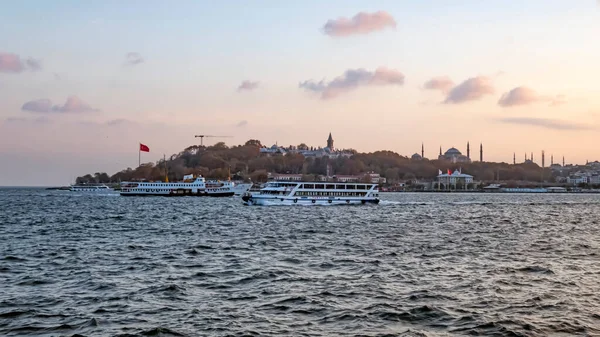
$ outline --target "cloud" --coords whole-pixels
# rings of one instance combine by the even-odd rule
[[[509,107],[513,106],[530,104],[535,102],[539,100],[538,94],[532,89],[525,87],[517,87],[506,93],[502,95],[498,102],[499,105],[503,107]]]
[[[458,104],[480,99],[484,96],[494,93],[494,88],[492,82],[488,77],[482,76],[470,78],[460,84],[452,88],[443,102],[447,104]]]
[[[40,99],[36,100],[27,102],[23,105],[21,109],[24,111],[37,112],[48,112],[52,111],[52,104],[51,100],[47,99]]]
[[[236,126],[239,127],[244,127],[248,125],[248,121],[244,120],[240,121],[239,124],[238,122]]]
[[[385,29],[386,27],[396,28],[396,21],[390,14],[384,11],[379,11],[374,13],[360,12],[350,19],[343,17],[333,20],[328,20],[323,27],[323,32],[327,35],[335,37],[342,37],[361,34],[366,34]]]
[[[98,110],[91,107],[86,103],[76,96],[68,96],[67,100],[63,106],[53,106],[53,110],[60,112],[73,113],[89,112],[98,111]]]
[[[45,116],[43,117],[39,117],[31,119],[27,118],[19,117],[9,117],[4,120],[5,125],[6,124],[28,124],[37,125],[50,124],[52,121],[46,117]]]
[[[345,71],[344,74],[336,78],[330,82],[323,80],[317,82],[310,80],[299,83],[299,87],[309,91],[320,93],[322,99],[329,99],[334,98],[341,94],[355,89],[362,86],[398,85],[403,85],[405,77],[402,73],[397,70],[380,67],[373,72],[362,69],[350,69]]]
[[[446,93],[451,90],[454,86],[455,85],[454,83],[449,77],[445,76],[440,76],[442,77],[435,77],[424,83],[424,88],[430,90],[438,90],[444,93]]]
[[[40,99],[32,101],[27,102],[20,108],[24,111],[43,113],[55,112],[62,113],[72,113],[93,112],[98,110],[91,107],[86,103],[76,96],[69,96],[66,101],[64,105],[54,105],[53,107],[51,100],[47,99]]]
[[[130,124],[137,124],[134,122],[126,119],[118,118],[120,119],[116,119],[110,120],[104,123],[107,126],[118,126]]]
[[[126,56],[126,60],[125,64],[129,66],[132,66],[140,64],[144,62],[144,60],[142,56],[139,53],[135,52],[129,52]]]
[[[30,58],[22,60],[20,56],[15,54],[9,53],[0,52],[0,72],[9,73],[20,73],[26,70],[36,71],[41,69],[41,65],[40,61]]]
[[[535,126],[556,130],[587,130],[592,129],[591,127],[584,125],[572,123],[571,122],[552,119],[539,118],[517,117],[498,118],[498,121],[505,123],[512,124],[517,124]]]
[[[502,95],[498,102],[499,105],[503,107],[511,107],[530,104],[540,102],[549,102],[549,106],[557,106],[565,103],[565,98],[563,95],[549,96],[543,96],[539,95],[536,91],[532,89],[527,87],[521,86],[522,87],[517,87]]]
[[[237,91],[240,92],[247,91],[251,91],[257,89],[259,86],[259,82],[253,81],[245,80],[238,86]]]

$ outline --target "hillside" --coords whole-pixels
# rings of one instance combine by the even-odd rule
[[[203,146],[193,145],[166,159],[166,166],[169,180],[174,181],[181,179],[185,174],[200,174],[208,178],[226,179],[231,171],[232,178],[250,180],[257,182],[266,181],[268,172],[303,174],[308,178],[318,175],[325,175],[329,164],[333,175],[358,175],[367,172],[375,172],[386,178],[390,184],[413,180],[433,180],[437,175],[439,170],[445,171],[461,168],[463,172],[473,175],[476,180],[493,181],[499,177],[504,181],[521,181],[538,182],[542,180],[542,168],[533,163],[519,164],[515,165],[504,163],[482,162],[455,164],[447,161],[435,160],[413,160],[391,151],[378,151],[371,153],[357,153],[348,158],[342,157],[332,159],[328,157],[314,158],[296,154],[275,155],[269,156],[260,153],[261,143],[256,140],[249,140],[243,145],[229,147],[222,143],[218,143],[212,146]],[[132,180],[165,180],[165,163],[162,159],[155,163],[144,163],[138,168],[127,168],[110,176],[106,173],[88,174],[77,178],[77,183],[96,182],[105,183]],[[551,180],[552,172],[546,167],[543,176],[546,181]]]

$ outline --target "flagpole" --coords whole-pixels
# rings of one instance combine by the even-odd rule
[[[138,148],[138,169],[141,165],[141,143],[139,143]]]

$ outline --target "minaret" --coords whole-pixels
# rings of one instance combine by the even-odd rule
[[[527,160],[527,155],[525,152],[524,159],[526,163]]]
[[[531,152],[531,156],[530,159],[533,163],[533,157],[534,159],[533,155],[533,152]]]
[[[551,166],[553,166],[554,165],[553,156],[552,154],[551,156]]]
[[[467,143],[467,158],[471,159],[470,158],[470,145],[468,141]]]
[[[424,158],[424,144],[422,142],[421,156],[423,160]]]
[[[514,151],[513,156],[513,165],[516,165],[516,154]]]
[[[334,149],[334,143],[331,133],[331,131],[327,140],[327,146],[332,152]]]
[[[480,162],[483,162],[483,147],[481,142],[480,145]]]
[[[440,158],[442,155],[442,148],[440,145],[439,154]]]
[[[565,164],[565,158],[563,155],[562,161],[562,165],[564,168]]]
[[[546,151],[542,150],[542,168],[545,168],[545,152]]]

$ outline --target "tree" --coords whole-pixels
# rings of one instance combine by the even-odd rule
[[[268,178],[268,175],[266,170],[257,170],[250,175],[251,180],[255,182],[266,182]]]
[[[224,150],[228,149],[228,146],[223,142],[218,142],[212,146],[209,147],[209,149],[218,150]]]
[[[260,141],[261,140],[251,139],[247,141],[246,140],[245,146],[254,146],[259,148],[263,147]]]

